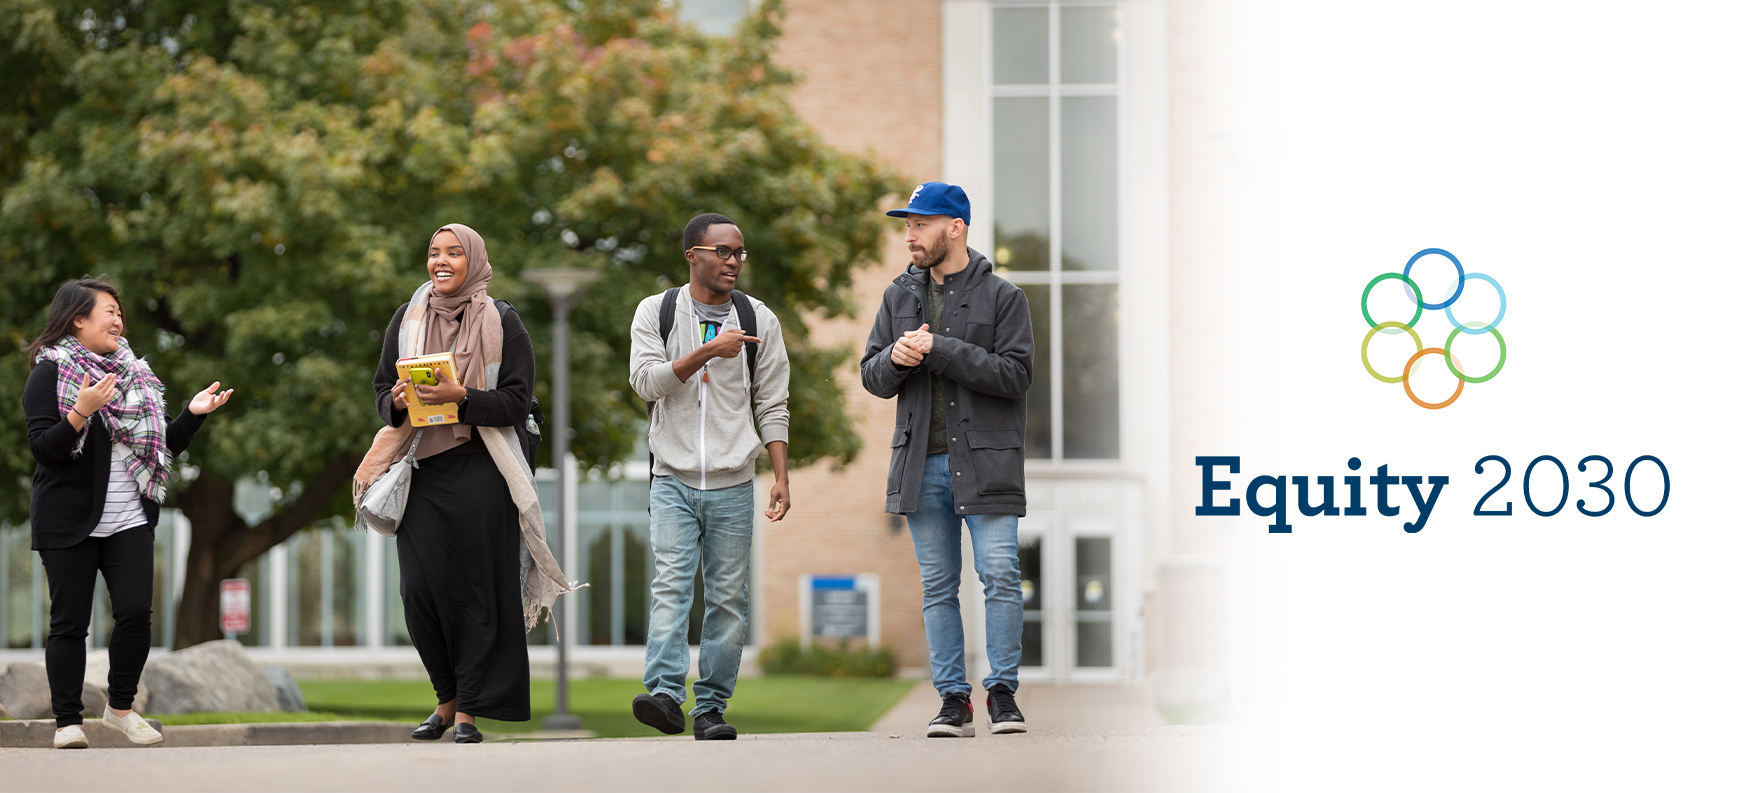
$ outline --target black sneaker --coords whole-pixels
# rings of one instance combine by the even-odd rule
[[[927,737],[970,737],[974,736],[972,706],[968,694],[950,694],[944,696],[940,713],[929,723]]]
[[[685,719],[678,703],[667,694],[640,694],[633,699],[632,711],[637,720],[666,734],[681,734],[686,728]]]
[[[1006,686],[998,684],[988,689],[987,696],[987,704],[990,717],[990,734],[1017,733],[1026,733],[1027,727],[1024,718],[1015,701],[1014,692]]]
[[[694,735],[696,740],[736,740],[737,732],[735,728],[724,721],[720,713],[715,711],[707,711],[694,715]]]

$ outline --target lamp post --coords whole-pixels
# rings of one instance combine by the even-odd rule
[[[570,401],[569,397],[568,318],[573,304],[586,288],[600,276],[598,271],[573,268],[540,268],[522,271],[521,277],[543,287],[552,302],[554,312],[554,343],[552,359],[554,363],[554,445],[551,449],[557,473],[557,484],[555,488],[557,527],[549,536],[555,540],[553,554],[561,561],[569,517],[566,489],[568,476],[569,424]],[[581,729],[581,720],[577,715],[568,713],[567,666],[567,639],[559,638],[559,628],[563,623],[564,603],[558,598],[553,607],[551,617],[556,627],[557,641],[555,680],[556,701],[554,713],[543,720],[543,729],[549,731]]]

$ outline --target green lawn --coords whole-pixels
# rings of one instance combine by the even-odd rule
[[[797,676],[741,678],[725,718],[744,733],[865,731],[910,690],[915,681],[880,678],[828,678]],[[420,722],[432,712],[435,704],[431,686],[425,681],[311,680],[298,681],[308,708],[333,718]],[[587,678],[569,682],[569,709],[584,718],[584,727],[603,737],[653,736],[661,734],[637,722],[631,714],[630,700],[645,689],[637,679]],[[532,720],[525,722],[501,722],[479,718],[479,727],[487,734],[539,730],[542,718],[553,710],[554,681],[534,679],[531,683]]]

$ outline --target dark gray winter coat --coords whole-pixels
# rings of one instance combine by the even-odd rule
[[[883,398],[898,397],[885,510],[891,513],[909,513],[917,510],[926,453],[931,409],[931,373],[941,375],[947,403],[948,449],[957,514],[1026,514],[1023,447],[1026,428],[1026,394],[1032,382],[1034,342],[1027,296],[1015,285],[994,274],[992,264],[981,254],[969,249],[970,265],[943,281],[944,305],[930,354],[917,367],[902,367],[892,363],[890,349],[905,331],[916,330],[928,321],[926,282],[931,274],[910,266],[887,287],[860,365],[862,383],[868,392]]]

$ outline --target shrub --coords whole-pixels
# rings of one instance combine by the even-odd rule
[[[896,670],[892,650],[886,646],[872,647],[863,642],[833,642],[819,639],[805,649],[797,637],[786,637],[763,649],[759,655],[759,665],[765,674],[791,674],[836,677],[892,677]]]

